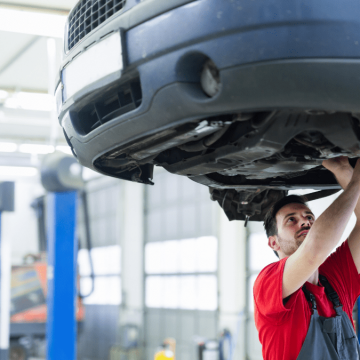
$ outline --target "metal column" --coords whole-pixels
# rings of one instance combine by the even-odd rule
[[[74,190],[70,192],[52,193],[48,193],[47,198],[46,214],[48,237],[48,283],[47,306],[48,315],[47,318],[47,360],[76,360],[76,354],[77,331],[76,314],[77,282],[77,256],[76,221],[77,194]]]
[[[8,243],[4,241],[3,237],[1,235],[1,217],[2,213],[0,210],[0,360],[8,360],[9,356],[9,343],[10,321],[10,289],[11,265],[10,261],[11,257],[10,248]]]

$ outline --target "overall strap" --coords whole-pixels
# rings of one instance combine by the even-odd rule
[[[315,309],[316,311],[317,307],[314,295],[304,286],[303,284],[302,289],[307,300],[307,301],[311,303],[311,306],[314,311]]]
[[[319,274],[319,278],[321,282],[325,289],[325,292],[327,296],[333,304],[335,308],[336,307],[342,306],[338,295],[326,278],[324,275]]]

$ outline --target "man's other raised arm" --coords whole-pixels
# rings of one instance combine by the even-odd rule
[[[357,204],[360,194],[360,160],[358,160],[350,181],[343,193],[328,207],[314,223],[301,246],[287,259],[284,270],[283,279],[283,298],[287,297],[299,289],[314,273],[324,261],[340,240],[351,215]]]

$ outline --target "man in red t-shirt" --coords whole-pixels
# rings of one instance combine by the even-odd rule
[[[297,196],[288,196],[274,205],[265,218],[264,224],[268,239],[268,244],[277,254],[280,260],[265,267],[261,272],[255,282],[254,289],[255,322],[262,347],[264,360],[326,359],[359,359],[358,351],[359,347],[353,328],[352,311],[355,302],[360,293],[360,205],[358,201],[360,194],[360,158],[353,170],[346,157],[325,160],[322,165],[333,173],[344,191],[321,215],[317,220],[302,198]],[[358,219],[349,237],[332,255],[328,256],[339,242],[341,237],[353,211]],[[328,288],[323,284],[328,280],[340,302],[340,307],[330,298]],[[342,355],[345,348],[349,350],[350,355]],[[345,323],[341,329],[339,318]],[[327,324],[325,318],[332,318]]]

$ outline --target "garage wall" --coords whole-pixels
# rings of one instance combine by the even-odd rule
[[[117,341],[120,306],[122,300],[121,291],[122,282],[121,269],[121,208],[122,186],[121,181],[111,178],[100,177],[87,183],[86,187],[88,199],[89,217],[91,228],[92,245],[93,247],[91,252],[95,276],[95,285],[94,292],[88,297],[84,298],[85,312],[85,320],[80,328],[78,340],[78,358],[84,360],[103,360],[109,358],[110,349]],[[83,295],[89,294],[91,287],[90,269],[88,253],[86,246],[86,239],[83,209],[79,205],[78,228],[80,247],[78,259],[81,291]]]
[[[34,254],[38,253],[38,237],[37,220],[35,212],[31,207],[31,204],[34,199],[44,194],[44,190],[40,183],[38,177],[32,178],[24,178],[16,179],[15,188],[15,212],[4,212],[2,216],[2,235],[5,241],[8,241],[11,247],[12,258],[11,261],[12,265],[19,265],[23,264],[23,257],[29,253]]]
[[[196,342],[204,338],[213,339],[217,337],[218,331],[218,224],[218,205],[209,200],[208,188],[191,181],[187,178],[170,174],[166,172],[158,172],[154,180],[156,185],[152,187],[146,187],[145,198],[145,287],[144,291],[145,303],[145,359],[152,359],[157,348],[166,337],[172,337],[176,339],[177,345],[176,355],[178,360],[197,360]],[[157,269],[156,264],[161,264]]]

